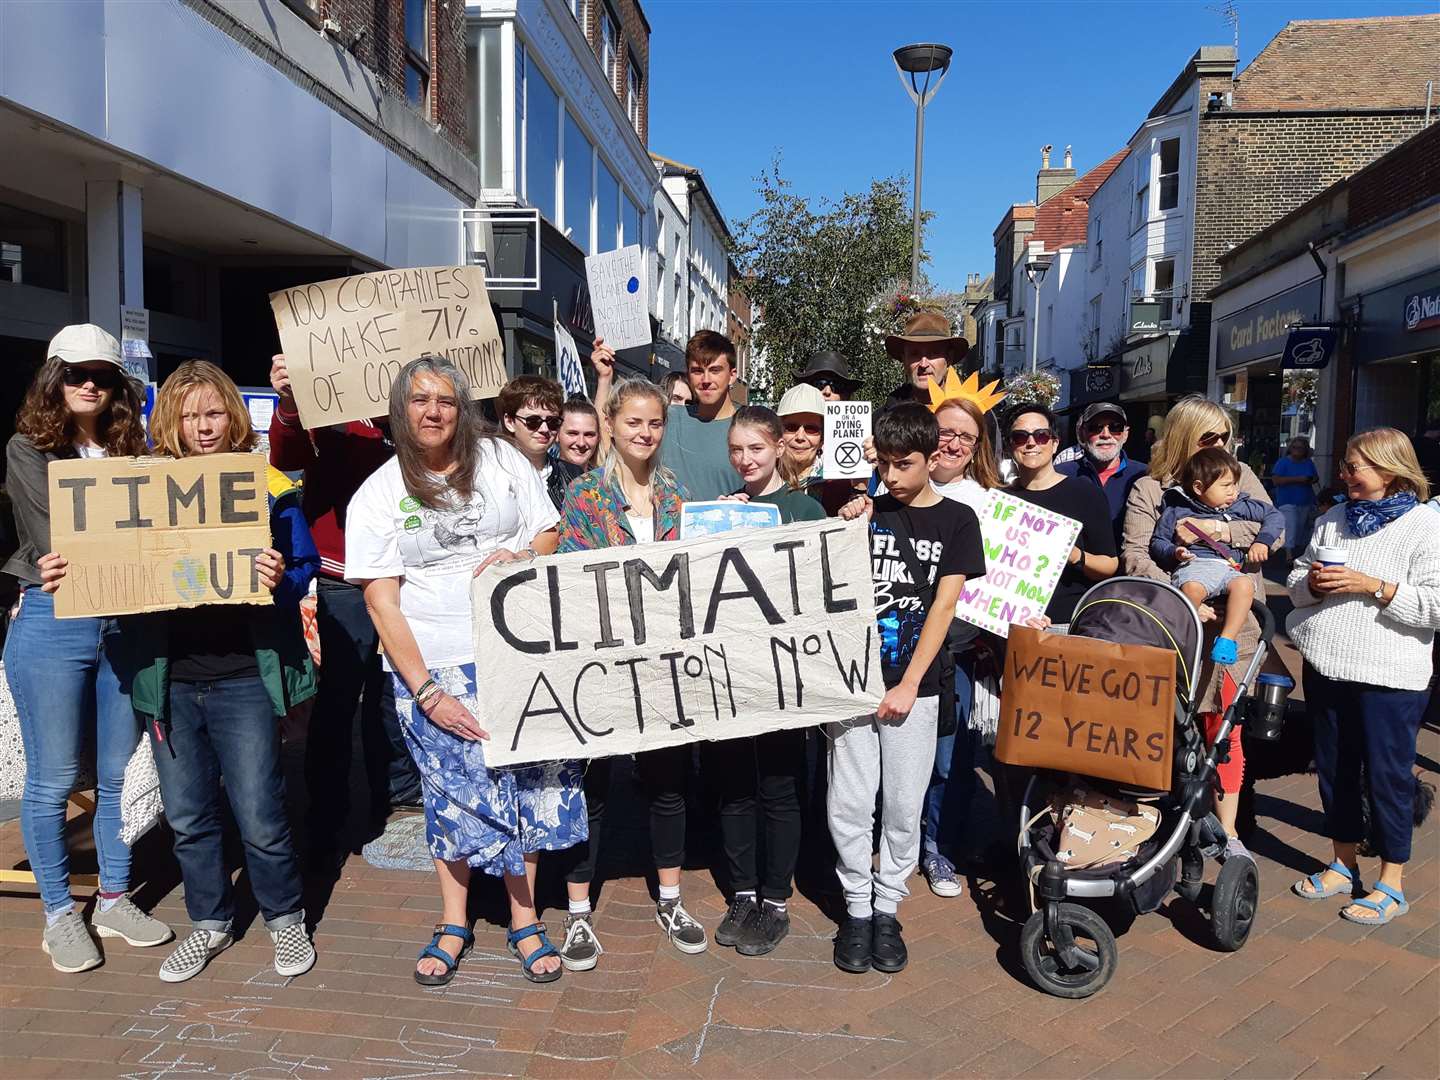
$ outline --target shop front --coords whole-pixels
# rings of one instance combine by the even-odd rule
[[[1125,407],[1133,439],[1142,437],[1147,428],[1158,433],[1169,406],[1178,393],[1171,385],[1177,380],[1171,368],[1179,333],[1163,333],[1131,344],[1122,354],[1118,372],[1118,400]]]
[[[1440,416],[1440,268],[1436,268],[1360,295],[1346,305],[1355,327],[1352,354],[1355,375],[1355,430],[1388,425],[1413,435],[1428,419]]]
[[[1282,359],[1293,326],[1319,324],[1324,316],[1325,277],[1316,275],[1313,262],[1304,267],[1312,276],[1253,302],[1235,305],[1268,287],[1263,277],[1252,280],[1246,289],[1225,293],[1215,303],[1213,350],[1215,382],[1220,401],[1236,413],[1236,454],[1260,474],[1266,474],[1291,438],[1306,437],[1317,450],[1317,404],[1330,375],[1318,370],[1283,370]]]

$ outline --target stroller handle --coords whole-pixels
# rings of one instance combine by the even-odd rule
[[[1254,598],[1251,604],[1251,612],[1260,624],[1260,640],[1267,650],[1271,647],[1275,631],[1275,618],[1261,598]]]

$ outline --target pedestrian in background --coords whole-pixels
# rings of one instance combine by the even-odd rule
[[[103,959],[71,897],[65,826],[67,800],[78,779],[85,745],[94,746],[97,782],[93,835],[100,876],[99,894],[90,925],[98,935],[145,947],[163,944],[173,936],[168,927],[139,910],[129,898],[131,850],[120,838],[120,799],[125,769],[139,741],[140,731],[117,667],[120,628],[113,618],[56,619],[47,574],[63,573],[65,559],[51,550],[48,469],[50,461],[145,454],[139,387],[125,376],[118,341],[97,325],[65,326],[48,344],[47,358],[30,383],[6,449],[6,489],[13,505],[19,545],[3,569],[17,578],[22,588],[4,645],[4,667],[17,711],[27,767],[20,816],[24,846],[46,913],[41,945],[57,972],[76,973],[98,966]]]
[[[669,405],[688,405],[693,399],[693,394],[684,372],[671,372],[662,380],[661,387]]]
[[[625,379],[607,391],[603,406],[608,445],[601,465],[575,482],[568,493],[560,540],[560,551],[585,551],[678,540],[684,489],[661,460],[668,424],[682,410],[668,404],[660,388],[645,379]],[[650,838],[658,885],[655,920],[672,945],[684,954],[698,954],[709,947],[705,929],[681,903],[681,874],[686,852],[686,794],[692,749],[689,743],[635,754],[635,768],[648,804]],[[585,770],[585,790],[590,822],[589,844],[578,846],[568,861],[566,876],[569,913],[562,955],[566,966],[576,971],[594,968],[602,949],[594,929],[590,890],[598,863],[603,820],[610,787],[613,758],[590,759]]]
[[[1409,911],[1402,876],[1411,854],[1417,779],[1413,773],[1418,732],[1430,692],[1433,642],[1440,627],[1440,536],[1433,514],[1422,505],[1430,495],[1428,483],[1407,436],[1392,428],[1378,428],[1350,438],[1341,467],[1349,500],[1327,511],[1317,522],[1312,541],[1289,575],[1288,584],[1295,607],[1288,624],[1289,635],[1305,661],[1302,677],[1306,707],[1313,727],[1316,773],[1334,858],[1329,867],[1293,885],[1296,894],[1311,901],[1340,895],[1353,899],[1339,914],[1349,921],[1370,925],[1385,924]],[[1367,895],[1361,882],[1356,848],[1367,836],[1362,803],[1369,806],[1371,848],[1380,857],[1380,875]]]
[[[1307,547],[1310,521],[1316,509],[1316,491],[1320,480],[1312,457],[1309,439],[1297,437],[1290,440],[1286,455],[1275,463],[1271,478],[1274,489],[1274,501],[1285,522],[1285,541],[1283,546],[1293,561]]]
[[[832,351],[819,351],[810,356],[805,367],[795,377],[795,383],[809,385],[818,390],[825,402],[850,400],[861,386],[860,382],[851,375],[848,360],[842,354]]]
[[[321,559],[316,588],[316,624],[320,642],[319,685],[306,736],[304,775],[307,793],[307,863],[321,873],[335,873],[350,851],[345,832],[351,806],[350,767],[357,712],[368,789],[367,828],[376,832],[395,808],[417,808],[421,799],[420,780],[397,721],[392,682],[380,663],[378,635],[367,613],[360,589],[344,580],[346,515],[350,501],[363,482],[395,454],[386,415],[305,430],[301,425],[284,354],[272,358],[270,380],[279,397],[269,430],[269,463],[284,472],[304,472],[301,497],[304,514]]]
[[[474,944],[467,908],[472,868],[504,879],[511,919],[507,941],[528,981],[546,983],[561,977],[561,962],[535,912],[534,881],[540,851],[563,850],[587,838],[580,771],[573,761],[492,771],[486,763],[482,741],[489,738],[479,719],[470,591],[470,579],[488,565],[552,553],[557,543],[557,513],[534,466],[507,441],[482,435],[482,419],[465,374],[448,360],[428,355],[406,364],[390,388],[390,425],[398,452],[355,493],[347,523],[347,578],[360,584],[383,645],[385,665],[394,677],[397,712],[424,782],[427,842],[438,873],[441,919],[418,958],[413,978],[422,986],[446,986]]]

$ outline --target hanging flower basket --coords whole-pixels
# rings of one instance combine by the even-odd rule
[[[1008,402],[1013,404],[1028,403],[1040,404],[1047,408],[1053,408],[1060,398],[1061,388],[1058,377],[1051,371],[1023,372],[1011,377],[1004,386]]]

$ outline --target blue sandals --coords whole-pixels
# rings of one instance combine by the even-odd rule
[[[420,951],[417,961],[429,958],[436,959],[446,966],[441,974],[424,974],[417,969],[414,974],[415,981],[422,986],[431,987],[447,985],[453,978],[461,961],[471,952],[475,941],[473,933],[467,928],[451,924],[436,924],[431,942]],[[439,939],[444,936],[452,936],[460,938],[463,944],[460,954],[453,956],[439,948]]]
[[[1345,879],[1344,883],[1327,889],[1322,884],[1322,876],[1327,871],[1319,871],[1293,884],[1292,891],[1304,900],[1322,900],[1343,894],[1352,894],[1357,891],[1363,891],[1363,887],[1356,878],[1356,873],[1337,860],[1330,864],[1327,870],[1336,873]]]
[[[1362,898],[1353,901],[1351,905],[1340,912],[1341,917],[1356,924],[1371,926],[1385,925],[1408,912],[1409,906],[1403,893],[1377,881],[1374,890],[1382,894],[1382,898],[1377,901]],[[1350,914],[1349,907],[1356,907],[1375,912],[1375,917],[1363,917]]]
[[[507,944],[512,954],[520,961],[525,979],[534,983],[549,983],[560,979],[563,969],[563,965],[548,973],[537,973],[532,969],[536,961],[546,956],[559,956],[558,952],[551,943],[546,935],[546,928],[544,922],[537,922],[529,926],[516,930],[512,930],[507,933]],[[522,954],[518,947],[518,942],[537,935],[541,943],[537,949],[527,957]]]

